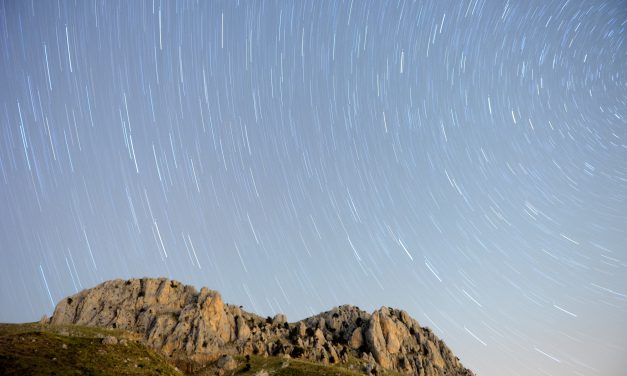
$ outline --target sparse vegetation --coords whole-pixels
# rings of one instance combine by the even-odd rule
[[[205,289],[200,294],[194,289],[164,278],[125,281],[121,280],[109,281],[60,301],[52,318],[39,321],[46,324],[0,325],[0,374],[163,374],[182,373],[198,375],[246,375],[264,370],[260,374],[278,375],[301,374],[323,374],[332,375],[359,374],[396,375],[392,370],[414,373],[425,368],[425,374],[434,375],[443,370],[445,374],[471,376],[472,372],[459,365],[448,348],[428,330],[417,326],[405,311],[383,308],[370,314],[347,305],[289,324],[284,314],[277,314],[273,317],[262,317],[223,303],[219,292]],[[390,339],[402,347],[389,351]],[[99,327],[83,327],[72,324],[86,322]],[[388,333],[383,336],[384,326]]]
[[[142,344],[136,334],[118,330],[68,325],[45,325],[31,323],[27,324],[0,324],[0,368],[2,375],[110,375],[114,374],[135,375],[185,375],[182,371],[173,366],[168,359]],[[239,365],[236,369],[224,373],[225,376],[240,376],[253,375],[262,369],[275,376],[309,375],[348,376],[363,375],[362,368],[364,364],[360,359],[351,358],[348,363],[325,366],[321,364],[298,359],[288,359],[281,357],[246,356],[235,356]],[[216,363],[212,363],[189,374],[198,375],[214,375],[216,370]],[[108,345],[102,344],[102,339],[106,336],[115,336],[118,340],[118,344]],[[293,352],[295,357],[302,355],[303,348],[295,347]],[[395,372],[388,371],[382,374],[392,376],[401,375]]]
[[[0,368],[2,375],[109,375],[114,374],[137,375],[149,374],[158,375],[174,375],[181,374],[161,356],[139,342],[132,334],[120,331],[76,326],[54,326],[35,324],[0,324]],[[113,345],[103,345],[100,340],[105,336],[114,336],[124,342]]]

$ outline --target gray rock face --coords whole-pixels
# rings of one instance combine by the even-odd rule
[[[225,304],[218,292],[203,288],[199,292],[194,288],[172,280],[143,278],[139,279],[109,281],[60,301],[50,320],[50,324],[73,324],[122,329],[140,334],[148,345],[168,356],[188,359],[200,363],[218,359],[226,365],[231,355],[264,355],[302,358],[327,364],[346,362],[352,357],[362,359],[370,365],[369,372],[382,368],[418,376],[445,375],[473,375],[428,328],[423,328],[404,311],[383,307],[371,314],[349,305],[344,305],[294,323],[289,323],[283,314],[265,318],[244,311],[233,305]]]

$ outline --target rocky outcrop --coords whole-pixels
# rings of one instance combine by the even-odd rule
[[[347,304],[294,323],[289,323],[283,314],[266,318],[243,311],[240,307],[224,303],[218,292],[203,288],[199,292],[194,288],[173,280],[144,278],[146,279],[113,280],[71,296],[58,303],[50,322],[52,324],[74,324],[121,329],[139,333],[148,345],[171,357],[190,359],[199,363],[220,359],[232,359],[225,356],[238,354],[280,356],[288,358],[302,358],[327,364],[349,361],[350,357],[362,359],[367,373],[376,373],[380,368],[396,370],[407,374],[424,376],[439,375],[473,375],[428,328],[423,328],[404,311],[383,307],[371,314]]]
[[[194,287],[184,285],[176,281],[164,279],[132,279],[127,281],[119,280],[108,281],[91,289],[85,290],[58,303],[51,319],[51,324],[74,324],[121,329],[141,333],[148,345],[170,356],[179,355],[194,356],[200,359],[210,359],[220,354],[226,345],[246,336],[249,331],[246,320],[254,317],[250,314],[243,314],[238,307],[224,305],[219,292],[203,288],[198,292]]]
[[[458,370],[462,368],[458,359],[451,352],[442,341],[437,338],[429,329],[422,327],[404,311],[383,307],[373,313],[369,322],[365,337],[369,348],[376,362],[384,368],[394,369],[414,374],[437,375],[442,374],[446,375],[459,374]],[[468,370],[466,374],[470,374]]]

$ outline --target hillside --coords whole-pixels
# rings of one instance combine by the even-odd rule
[[[120,331],[71,325],[52,326],[32,323],[33,324],[0,324],[0,373],[4,375],[79,375],[83,374],[98,375],[124,374],[129,375],[155,374],[166,375],[182,374],[162,356],[141,343],[137,335]],[[107,345],[102,343],[104,337],[117,339],[118,343]]]
[[[464,368],[446,345],[427,328],[422,327],[404,311],[383,306],[371,314],[348,304],[297,322],[289,323],[283,314],[266,318],[244,311],[240,307],[224,303],[218,292],[203,288],[198,292],[195,288],[173,280],[144,278],[138,279],[109,281],[78,293],[59,302],[46,328],[55,328],[76,325],[84,327],[118,330],[138,340],[132,344],[143,344],[160,354],[169,363],[188,373],[205,372],[222,374],[236,371],[257,372],[255,367],[275,368],[277,364],[286,368],[277,368],[276,373],[285,374],[298,366],[307,368],[324,367],[314,372],[356,372],[378,374],[398,373],[424,376],[439,375],[472,375],[471,371]],[[160,372],[169,372],[163,366]],[[303,369],[294,374],[303,374]]]
[[[349,376],[362,375],[363,363],[355,359],[347,364],[328,366],[312,362],[269,356],[234,356],[234,369],[227,369],[219,364],[219,359],[196,369],[184,372],[175,367],[167,357],[154,351],[144,344],[137,334],[118,330],[71,325],[50,325],[37,323],[25,324],[0,324],[0,370],[2,375],[146,375],[220,375],[263,376],[265,372],[276,376],[307,375]],[[380,375],[397,376],[401,374],[387,370]],[[117,344],[106,344],[113,337],[117,339]]]

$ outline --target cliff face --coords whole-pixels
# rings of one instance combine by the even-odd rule
[[[140,333],[148,345],[171,357],[187,358],[200,363],[213,360],[223,354],[259,355],[282,356],[307,359],[327,364],[348,361],[351,356],[361,358],[369,364],[367,371],[374,372],[381,368],[394,370],[413,375],[473,375],[428,328],[423,328],[404,311],[383,307],[370,314],[348,304],[294,323],[288,323],[284,315],[278,315],[271,319],[246,312],[235,306],[224,303],[218,292],[203,288],[199,291],[174,280],[145,278],[139,279],[109,281],[62,300],[56,307],[50,324],[73,324],[120,329]]]

